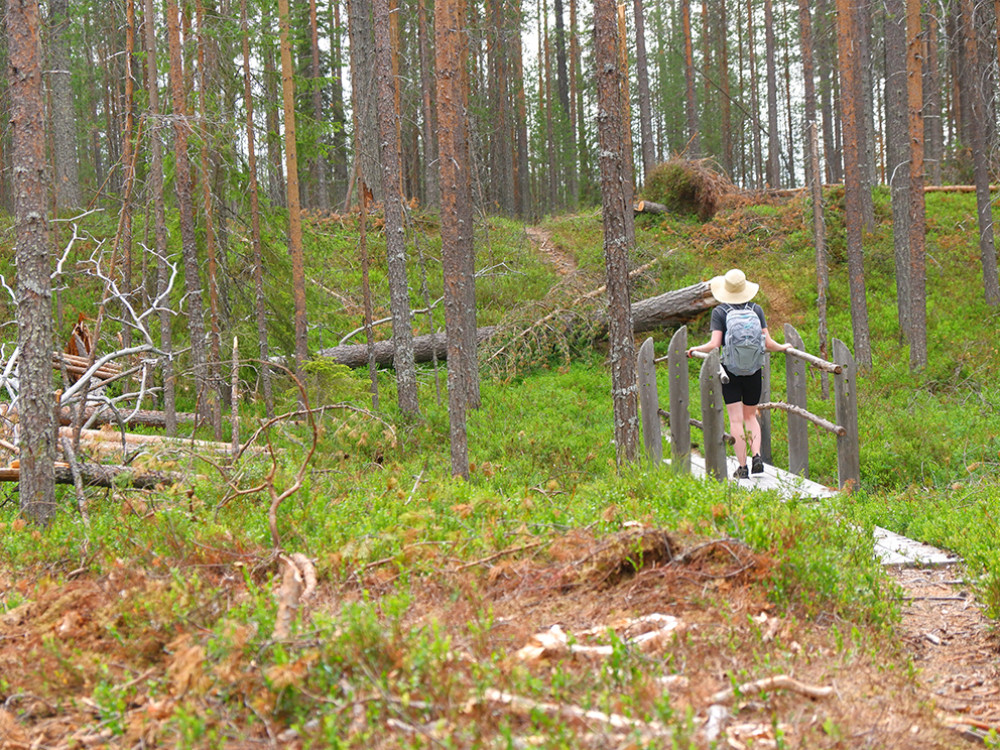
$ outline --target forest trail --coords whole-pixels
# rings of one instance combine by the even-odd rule
[[[549,230],[538,226],[527,226],[525,232],[538,249],[543,258],[554,267],[560,276],[568,276],[578,269],[575,257],[571,254],[563,250],[555,243]]]

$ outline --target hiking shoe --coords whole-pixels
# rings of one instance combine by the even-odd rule
[[[749,474],[748,469],[745,465],[743,466],[739,466],[735,471],[733,477],[738,480],[741,479],[749,479]]]
[[[761,456],[758,454],[752,457],[752,473],[756,474],[763,473],[764,469],[763,462]]]

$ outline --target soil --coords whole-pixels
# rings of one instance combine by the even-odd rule
[[[550,232],[542,227],[531,226],[526,228],[526,232],[537,248],[542,257],[553,266],[559,276],[566,276],[572,274],[577,268],[576,258],[572,254],[559,247],[554,241]]]

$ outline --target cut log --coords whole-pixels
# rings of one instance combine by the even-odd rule
[[[121,411],[122,417],[130,417],[125,423],[131,426],[138,426],[158,428],[166,428],[166,416],[164,411],[140,410],[133,415],[131,411],[126,409]],[[101,409],[89,406],[85,411],[83,421],[88,422],[97,410],[98,414],[93,424],[99,425],[110,424],[114,425],[118,423],[113,412],[108,409]],[[59,413],[60,423],[65,426],[73,424],[73,411],[68,407],[63,407]],[[185,413],[177,412],[176,417],[178,423],[195,423],[196,414],[192,413]]]
[[[665,205],[645,200],[640,200],[634,204],[634,213],[640,213],[661,214],[666,213],[668,209]]]
[[[115,465],[81,464],[77,467],[84,485],[95,487],[110,487],[123,483],[137,489],[152,489],[158,486],[170,485],[182,482],[186,478],[176,472],[154,471],[137,471],[127,466]],[[57,464],[55,468],[55,481],[59,484],[74,484],[74,479],[69,465]],[[18,482],[20,478],[20,468],[0,467],[0,482]]]
[[[632,305],[633,330],[636,334],[661,328],[685,323],[716,304],[707,281],[639,301]],[[357,368],[367,366],[367,344],[337,346],[321,350],[316,354],[348,367]],[[444,333],[414,337],[414,357],[416,362],[430,362],[436,353],[437,359],[444,360],[447,355],[447,340]],[[387,367],[392,365],[393,349],[391,339],[375,343],[375,359],[378,366]],[[483,327],[478,330],[477,340],[480,345],[487,341],[498,332],[499,327]],[[602,311],[597,316],[596,339],[604,338],[607,331],[606,313]]]

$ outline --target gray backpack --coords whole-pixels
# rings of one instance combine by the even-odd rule
[[[762,368],[764,361],[765,346],[762,328],[759,317],[752,306],[735,307],[724,305],[726,312],[726,334],[722,354],[722,363],[731,374],[739,376],[751,375]]]

